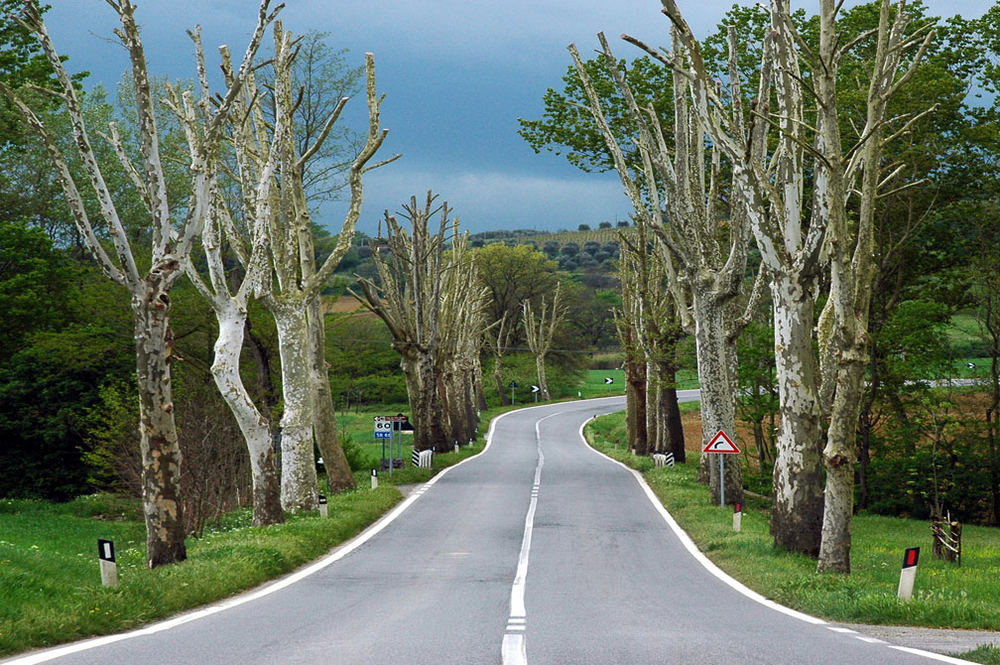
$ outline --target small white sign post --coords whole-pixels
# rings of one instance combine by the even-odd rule
[[[721,429],[709,442],[701,452],[706,453],[718,454],[719,458],[719,468],[720,506],[725,506],[725,476],[724,472],[725,466],[724,459],[727,454],[739,454],[740,450],[729,436]]]
[[[113,541],[102,539],[98,539],[98,548],[99,562],[103,586],[118,587],[118,575]]]
[[[920,547],[908,548],[905,552],[900,577],[898,589],[898,598],[905,600],[911,600],[919,556]]]
[[[318,498],[318,506],[320,515],[323,519],[328,517],[328,504],[327,497],[321,493]]]
[[[734,504],[733,524],[733,528],[734,532],[740,532],[741,530],[742,507],[741,503]]]
[[[373,490],[378,488],[378,480],[377,469],[371,469],[371,487]]]

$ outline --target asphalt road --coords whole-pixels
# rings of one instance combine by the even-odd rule
[[[687,545],[632,472],[587,448],[578,433],[588,418],[622,408],[622,397],[551,405],[511,413],[495,421],[490,446],[483,454],[454,468],[408,498],[401,511],[354,544],[308,570],[230,602],[129,634],[83,642],[2,662],[8,665],[49,662],[64,665],[186,665],[493,664],[736,664],[881,665],[963,661],[902,650],[870,637],[776,608],[724,577]]]

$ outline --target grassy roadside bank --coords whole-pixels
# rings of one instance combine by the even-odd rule
[[[463,446],[458,453],[435,454],[432,469],[402,468],[390,477],[382,472],[378,490],[371,490],[369,471],[357,472],[358,490],[328,498],[328,518],[322,519],[317,513],[289,516],[285,524],[261,528],[253,527],[249,508],[228,514],[200,538],[188,538],[188,559],[183,563],[151,570],[145,567],[145,530],[139,502],[109,495],[86,496],[64,504],[0,499],[0,657],[89,637],[117,633],[231,596],[304,566],[361,532],[400,502],[403,497],[395,485],[426,482],[438,472],[482,451],[489,422],[507,408],[483,412],[480,435],[472,446]],[[116,589],[102,587],[96,555],[98,537],[115,541],[120,586]],[[361,416],[370,428],[371,414]],[[403,448],[408,461],[410,448]]]
[[[772,549],[766,504],[752,504],[744,510],[741,533],[732,532],[732,510],[711,505],[708,489],[694,481],[697,469],[694,461],[672,468],[653,468],[649,458],[638,458],[612,442],[622,438],[623,414],[619,413],[592,420],[585,432],[592,447],[642,472],[653,491],[703,552],[730,575],[756,591],[784,605],[828,620],[859,623],[994,630],[1000,625],[1000,530],[966,525],[963,532],[963,563],[961,567],[931,558],[930,528],[924,521],[861,514],[855,517],[851,576],[817,575],[813,559]],[[896,598],[900,565],[905,548],[920,545],[922,552],[913,598],[909,603]]]

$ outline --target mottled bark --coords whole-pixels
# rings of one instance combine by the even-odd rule
[[[142,461],[143,506],[147,533],[147,561],[150,567],[186,560],[185,535],[180,492],[181,482],[181,456],[173,413],[170,368],[173,336],[169,326],[170,299],[162,281],[163,274],[153,271],[145,289],[132,297],[140,406],[140,446]]]
[[[834,0],[820,0],[820,45],[812,75],[817,99],[817,150],[823,159],[817,160],[814,213],[825,220],[830,264],[829,326],[822,316],[819,341],[823,372],[821,396],[830,421],[823,456],[826,469],[825,505],[818,571],[849,573],[854,493],[854,469],[857,459],[856,433],[863,394],[868,345],[868,323],[873,284],[877,268],[874,237],[875,212],[880,189],[899,171],[885,175],[881,158],[886,142],[887,102],[914,73],[933,35],[925,25],[906,35],[908,22],[905,0],[898,3],[894,17],[889,0],[881,0],[875,50],[867,96],[865,125],[860,129],[858,145],[847,151],[843,149],[837,103],[838,63],[844,53],[835,24],[839,7]],[[852,190],[859,192],[856,218],[848,214],[847,205]],[[905,66],[902,59],[915,48],[917,52]],[[909,119],[900,132],[916,119]]]
[[[325,354],[326,330],[318,296],[309,305],[308,312],[313,392],[313,413],[314,435],[327,475],[330,493],[337,493],[354,488],[356,484],[349,464],[338,438],[335,410],[332,397]]]
[[[718,432],[723,431],[739,446],[735,427],[734,370],[730,363],[732,352],[729,348],[727,317],[729,313],[717,303],[713,303],[707,295],[695,299],[695,334],[699,381],[701,388],[702,434],[702,450]],[[710,474],[709,483],[714,504],[719,502],[721,490],[725,486],[725,498],[728,503],[743,503],[742,473],[738,459],[729,459],[725,465],[725,479],[721,481],[716,456],[712,454],[707,466]]]
[[[814,280],[802,280],[801,276],[775,274],[772,283],[772,298],[774,302],[775,359],[778,382],[780,426],[777,436],[773,486],[774,500],[771,522],[771,532],[775,546],[816,557],[819,551],[823,508],[821,450],[823,433],[818,394],[818,366],[812,344]]]
[[[363,202],[363,174],[396,158],[369,166],[388,133],[380,127],[380,97],[376,94],[374,56],[366,53],[366,96],[368,111],[368,130],[366,141],[348,169],[349,204],[335,247],[320,267],[316,265],[311,215],[304,182],[306,166],[322,146],[348,100],[343,98],[326,120],[319,135],[309,145],[300,147],[292,131],[279,132],[276,128],[283,125],[293,128],[297,103],[292,80],[292,68],[296,52],[293,37],[276,22],[275,29],[274,82],[272,88],[257,90],[249,99],[244,119],[242,142],[236,144],[241,170],[252,177],[262,169],[263,144],[274,143],[280,166],[273,193],[266,196],[253,196],[244,174],[244,206],[255,213],[266,210],[273,278],[264,280],[262,302],[276,320],[282,368],[283,413],[281,421],[281,450],[282,506],[292,512],[314,509],[318,498],[314,445],[319,445],[333,490],[353,487],[353,477],[337,438],[335,418],[324,356],[325,329],[318,302],[323,287],[350,248]],[[267,122],[261,99],[272,98],[274,123]]]
[[[270,301],[268,307],[275,319],[278,331],[283,393],[283,411],[281,421],[281,503],[284,510],[294,513],[317,509],[318,489],[313,434],[313,419],[314,392],[312,379],[309,331],[306,313],[297,302],[289,303]]]

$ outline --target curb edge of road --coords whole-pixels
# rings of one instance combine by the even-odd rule
[[[768,608],[804,622],[829,628],[839,633],[845,630],[825,620],[784,606],[767,598],[738,581],[720,568],[698,549],[694,542],[667,510],[640,472],[594,448],[587,440],[584,431],[589,419],[579,427],[578,434],[587,449],[623,468],[633,476],[655,509],[691,556],[711,574],[728,586],[751,600]],[[887,647],[900,651],[955,665],[964,665],[973,662],[920,649],[884,643]]]

